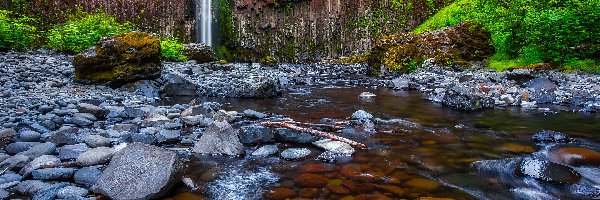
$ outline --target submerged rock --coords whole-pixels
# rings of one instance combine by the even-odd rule
[[[101,193],[112,199],[152,199],[160,197],[166,193],[175,184],[182,180],[183,174],[183,164],[175,152],[170,151],[154,146],[137,143],[129,145],[125,148],[117,153],[94,187],[94,192]]]
[[[531,136],[531,137],[534,142],[549,143],[547,142],[561,143],[565,143],[570,141],[570,139],[569,135],[559,132],[548,130],[543,130]]]
[[[209,125],[199,140],[195,144],[192,150],[193,152],[203,154],[222,154],[231,156],[243,154],[243,145],[240,141],[238,137],[238,132],[232,128],[230,124],[224,121],[220,121]]]
[[[554,150],[550,153],[550,156],[553,161],[564,164],[574,166],[600,166],[600,152],[595,151],[593,150],[580,147],[567,147]]]
[[[567,183],[577,183],[581,179],[581,175],[576,171],[572,168],[561,164],[546,161],[533,158],[522,158],[516,166],[515,173],[520,176],[527,176],[543,181],[554,183],[566,184]]]
[[[73,61],[73,65],[75,69],[75,81],[88,84],[95,83],[106,83],[115,86],[120,86],[127,83],[131,83],[140,80],[157,78],[160,74],[162,69],[160,45],[160,38],[141,32],[132,32],[100,40],[95,46],[76,56]]]

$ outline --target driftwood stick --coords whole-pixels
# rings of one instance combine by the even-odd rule
[[[318,127],[324,127],[334,129],[336,130],[343,129],[343,127],[338,125],[321,124],[309,123],[302,122],[290,121],[285,121],[282,123],[287,123],[291,124],[307,126]]]
[[[342,142],[355,146],[361,149],[367,149],[367,145],[339,136],[335,135],[331,133],[320,131],[308,128],[301,127],[294,124],[286,121],[287,122],[264,122],[260,123],[264,126],[277,127],[282,127],[287,128],[301,132],[303,132],[311,134],[316,136],[325,138]]]
[[[53,164],[41,165],[40,168],[48,168],[65,167],[71,167],[79,165],[79,162],[75,161],[70,161],[68,162],[62,162]]]

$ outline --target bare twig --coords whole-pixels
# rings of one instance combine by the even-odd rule
[[[337,130],[343,129],[343,127],[339,125],[320,124],[310,123],[301,122],[291,121],[285,121],[282,123],[286,123],[300,125],[306,126],[319,127],[323,127],[332,129]]]
[[[71,167],[79,165],[79,162],[75,161],[71,161],[69,162],[62,162],[53,164],[41,165],[40,168],[48,168],[65,167]]]
[[[290,121],[286,121],[282,122],[264,122],[260,123],[264,126],[277,127],[282,127],[287,128],[301,132],[303,132],[311,134],[316,136],[325,138],[342,142],[355,146],[362,149],[367,149],[366,145],[349,139],[326,132],[320,131],[314,129],[301,127],[296,125],[297,124],[305,124],[303,123],[290,123]]]

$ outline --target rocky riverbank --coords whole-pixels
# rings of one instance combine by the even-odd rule
[[[549,107],[564,106],[561,110],[569,111],[596,112],[600,110],[600,75],[585,73],[567,73],[548,70],[518,69],[501,72],[482,68],[481,63],[473,65],[472,69],[466,69],[459,67],[448,67],[437,65],[434,59],[428,59],[416,72],[392,77],[392,80],[387,83],[388,87],[400,90],[418,90],[424,93],[428,100],[461,110],[475,110],[499,107],[521,107],[525,109],[538,109],[542,111],[550,111]]]
[[[521,106],[529,108],[542,103],[581,105],[582,111],[593,112],[599,109],[598,84],[600,76],[570,74],[548,71],[517,70],[499,73],[480,69],[458,70],[436,66],[427,62],[423,68],[415,73],[384,79],[367,77],[368,68],[364,65],[288,65],[266,66],[255,64],[209,64],[199,65],[194,62],[176,63],[165,63],[161,78],[140,81],[117,88],[95,85],[84,85],[73,82],[72,57],[43,51],[24,53],[0,53],[0,121],[2,125],[0,133],[2,151],[0,155],[0,197],[17,194],[38,198],[92,197],[97,193],[112,198],[148,198],[162,196],[174,185],[186,180],[181,172],[186,158],[193,153],[231,155],[269,156],[292,160],[312,158],[327,162],[352,155],[356,149],[347,144],[299,133],[285,128],[266,128],[260,122],[291,120],[285,116],[248,110],[225,111],[219,102],[193,102],[162,106],[160,101],[179,96],[251,97],[274,97],[286,92],[297,92],[312,86],[341,87],[371,87],[386,86],[396,89],[417,89],[428,95],[430,100],[461,109],[470,110],[500,106]],[[368,133],[373,133],[375,124],[399,124],[409,129],[419,125],[403,120],[383,120],[363,111],[357,111],[340,132],[343,136],[362,142],[368,141]],[[337,125],[340,119],[328,119],[322,123]],[[319,152],[305,148],[306,145],[315,146]],[[364,98],[374,98],[365,93]],[[142,191],[134,188],[148,188]]]

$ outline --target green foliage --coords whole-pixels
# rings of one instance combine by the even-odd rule
[[[600,20],[600,0],[554,0],[542,3],[534,0],[459,0],[447,7],[418,27],[414,31],[419,33],[457,24],[464,21],[474,21],[482,25],[492,33],[493,44],[496,49],[497,54],[492,60],[492,67],[502,69],[542,62],[550,63],[556,66],[565,65],[574,60],[598,59],[597,55],[600,54],[600,28],[597,24]],[[587,62],[579,62],[579,64],[591,64]]]
[[[31,42],[38,37],[37,35],[36,28],[30,24],[36,21],[32,18],[24,17],[15,17],[11,16],[12,12],[4,10],[0,10],[0,50],[6,50],[10,49],[23,50],[29,47]]]
[[[115,17],[107,14],[103,12],[87,13],[80,11],[70,16],[67,24],[54,26],[48,33],[48,42],[47,46],[50,48],[69,53],[78,53],[92,46],[102,37],[111,36],[124,33],[129,32],[133,29],[131,23],[121,23],[117,21]]]
[[[172,38],[161,39],[161,53],[164,59],[170,61],[185,61],[188,59],[187,58],[184,54],[184,48],[179,39],[175,37],[170,37]]]

